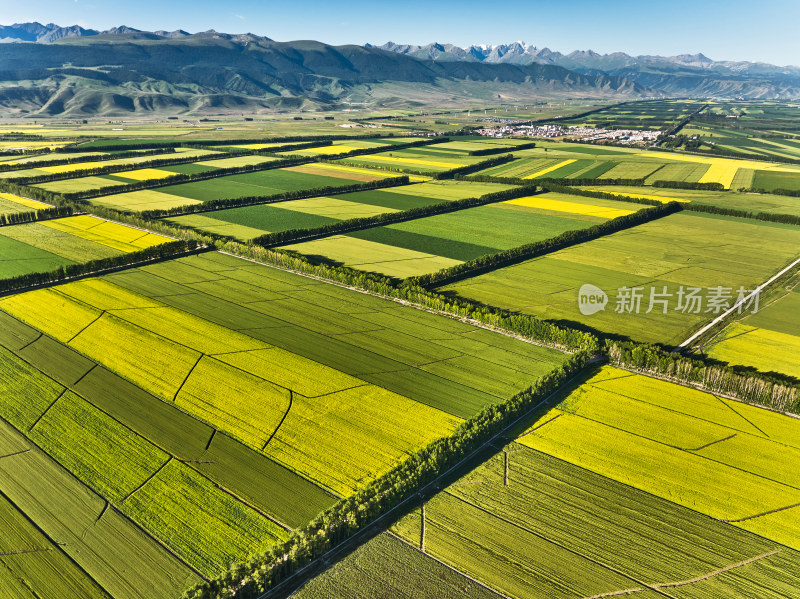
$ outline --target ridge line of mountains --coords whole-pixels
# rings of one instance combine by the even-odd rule
[[[451,44],[361,46],[351,45],[333,46],[313,41],[278,42],[255,34],[229,34],[210,31],[192,34],[182,30],[149,32],[122,26],[103,31],[51,24],[26,23],[0,27],[0,63],[0,114],[7,116],[121,116],[143,113],[179,115],[239,113],[279,110],[338,110],[367,105],[376,108],[410,107],[430,105],[463,106],[469,102],[522,102],[547,98],[622,99],[681,97],[768,99],[800,99],[800,68],[755,63],[713,61],[701,54],[672,57],[630,56],[621,52],[604,55],[589,51],[564,54],[519,43],[460,48]]]

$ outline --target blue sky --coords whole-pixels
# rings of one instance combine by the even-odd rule
[[[123,24],[142,29],[183,29],[194,32],[210,29],[232,33],[251,32],[278,40],[313,39],[334,44],[396,41],[402,43],[452,42],[461,45],[522,41],[564,52],[590,48],[602,53],[620,50],[632,54],[673,54],[702,52],[715,60],[757,60],[779,64],[800,64],[800,0],[661,0],[568,0],[562,3],[551,0],[460,1],[438,0],[371,1],[267,0],[0,0],[0,18],[3,24],[36,20],[101,29]]]

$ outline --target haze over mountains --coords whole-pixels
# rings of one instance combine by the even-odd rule
[[[621,53],[602,55],[590,51],[565,54],[522,44],[460,48],[449,44],[362,46],[332,46],[312,41],[277,42],[254,34],[228,34],[211,31],[193,34],[182,30],[146,32],[123,26],[104,31],[37,23],[24,23],[0,27],[0,72],[0,113],[22,116],[120,116],[139,113],[178,114],[203,114],[281,109],[342,109],[353,105],[406,106],[425,104],[462,105],[471,100],[511,102],[554,97],[606,98],[611,97],[709,96],[760,98],[800,98],[800,69],[757,63],[714,62],[701,54],[674,57],[632,56]]]
[[[464,48],[450,44],[404,45],[391,42],[375,47],[424,60],[526,65],[535,64],[555,65],[584,74],[602,74],[625,77],[642,85],[671,95],[761,98],[800,98],[800,66],[778,66],[760,62],[732,61],[715,61],[700,53],[692,55],[686,54],[670,57],[646,55],[632,56],[622,52],[600,54],[591,50],[573,52],[565,54],[545,48],[541,48],[519,41],[510,44],[490,45],[474,45]]]

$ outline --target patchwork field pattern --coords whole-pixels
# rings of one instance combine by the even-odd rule
[[[404,455],[453,430],[460,421],[483,406],[505,398],[526,387],[537,373],[546,372],[563,359],[561,354],[462,325],[376,299],[356,298],[358,303],[348,304],[353,293],[328,290],[329,286],[215,253],[199,256],[1,299],[0,307],[152,393],[339,495],[347,494],[392,467]],[[500,380],[483,372],[484,360],[491,360],[504,375]]]
[[[694,584],[674,585],[730,568],[729,573],[720,572],[707,582],[722,596],[733,596],[741,581],[734,566],[752,560],[743,575],[749,580],[771,578],[762,595],[776,599],[798,582],[796,568],[800,553],[661,498],[522,445],[535,432],[520,438],[449,486],[425,504],[423,534],[419,508],[399,521],[391,530],[410,546],[419,547],[423,535],[425,553],[509,598],[596,597],[606,593],[650,597],[648,587],[662,588],[671,594],[679,590],[694,598]],[[547,414],[532,428],[555,426],[562,418],[549,423]],[[324,574],[321,581],[331,581],[332,575]]]
[[[399,187],[341,194],[334,196],[285,201],[176,217],[168,220],[179,225],[194,227],[199,230],[246,240],[272,232],[319,227],[339,221],[372,216],[433,205],[446,201],[475,197],[509,188],[504,185],[445,181],[433,183],[420,183]]]
[[[800,454],[797,432],[800,422],[793,418],[662,381],[605,366],[581,386],[568,394],[534,426],[518,438],[519,443],[622,483],[689,508],[795,549],[800,548],[800,522],[793,511],[800,502],[800,478],[792,467],[792,456]]]
[[[165,209],[183,205],[195,204],[212,200],[242,197],[267,196],[289,191],[323,187],[341,187],[349,184],[342,176],[343,172],[337,172],[335,176],[316,174],[311,174],[296,170],[301,166],[282,169],[275,169],[215,178],[210,180],[165,186],[152,190],[144,190],[98,197],[91,200],[95,203],[123,210],[141,211],[155,209]]]
[[[0,227],[0,278],[12,277],[35,272],[51,271],[63,266],[137,251],[169,241],[166,237],[87,215]]]
[[[729,325],[703,348],[711,357],[733,364],[753,366],[764,372],[776,372],[795,377],[800,378],[800,325],[796,316],[800,311],[800,292],[795,279],[786,291],[782,291],[780,296],[760,307],[759,311]]]
[[[442,289],[455,291],[464,297],[549,319],[575,322],[607,332],[612,332],[642,341],[676,344],[713,316],[714,307],[704,302],[697,312],[697,306],[676,310],[680,287],[698,287],[705,291],[720,286],[731,289],[733,294],[739,287],[752,289],[795,258],[800,237],[797,227],[755,221],[682,212],[592,241],[448,285]],[[578,288],[587,283],[598,286],[610,296],[605,311],[586,316],[578,311]],[[619,289],[641,287],[642,298],[637,312],[635,303],[618,304]],[[664,293],[668,293],[666,314],[663,303],[650,304],[650,293]],[[759,240],[768,235],[771,241],[768,251]]]
[[[595,205],[585,202],[572,202],[572,196],[548,193],[398,223],[286,246],[283,248],[307,255],[320,256],[352,267],[400,278],[427,273],[486,255],[556,236],[566,231],[584,228],[607,219],[631,213],[630,204],[601,200]]]

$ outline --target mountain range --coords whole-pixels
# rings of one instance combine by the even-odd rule
[[[513,64],[520,65],[541,64],[556,65],[583,74],[602,74],[627,78],[645,87],[671,95],[736,97],[774,99],[792,99],[800,97],[800,66],[778,66],[760,62],[734,61],[715,61],[702,54],[685,54],[669,57],[649,55],[632,56],[622,52],[600,54],[591,50],[577,51],[565,54],[545,48],[541,48],[519,41],[510,44],[488,45],[474,45],[464,48],[451,44],[404,45],[391,42],[378,46],[370,46],[424,60],[447,62],[477,62],[491,64]]]
[[[23,23],[0,27],[0,71],[0,114],[11,116],[119,116],[150,113],[180,115],[236,113],[276,110],[336,110],[365,105],[375,108],[425,105],[464,106],[474,102],[511,102],[552,98],[631,98],[672,96],[774,98],[800,98],[800,69],[752,63],[726,63],[712,61],[701,54],[669,58],[576,52],[566,55],[520,43],[462,48],[448,44],[363,46],[353,45],[333,46],[313,41],[278,42],[255,34],[229,34],[212,31],[191,34],[185,31],[144,31],[122,26],[103,31],[38,23]]]

